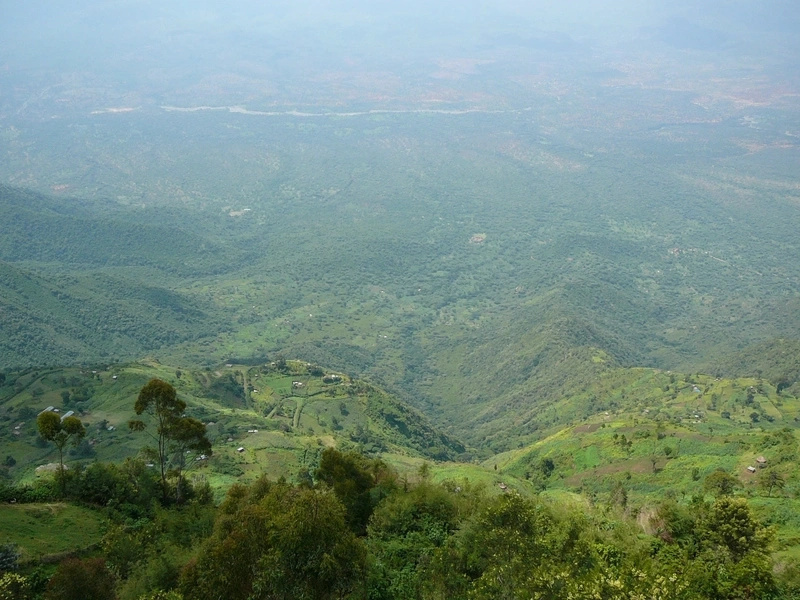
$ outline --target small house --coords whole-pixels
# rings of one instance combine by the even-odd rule
[[[752,466],[748,466],[747,469],[750,473],[754,473],[756,472],[756,468]]]
[[[237,452],[240,453],[244,452],[245,450],[245,448],[243,447],[239,447],[238,449],[237,447]]]
[[[765,467],[767,463],[767,459],[763,456],[759,456],[756,460],[757,464],[761,468]]]

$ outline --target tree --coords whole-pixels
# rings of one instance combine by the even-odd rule
[[[176,501],[181,504],[183,497],[183,472],[186,467],[185,462],[187,451],[192,451],[196,453],[211,454],[211,444],[206,435],[206,426],[200,421],[190,417],[183,417],[174,423],[171,433],[175,460],[173,470],[176,477]]]
[[[698,525],[702,544],[727,550],[735,561],[741,560],[748,552],[765,552],[770,540],[770,531],[765,529],[754,517],[745,499],[724,497],[716,500],[714,504]]]
[[[781,474],[774,470],[771,469],[763,473],[759,479],[759,485],[762,489],[767,491],[768,497],[771,497],[771,493],[773,489],[782,490],[785,485],[785,480]]]
[[[628,496],[625,486],[620,482],[615,482],[610,493],[610,500],[611,504],[622,508],[623,510],[627,508]]]
[[[363,580],[365,553],[363,546],[346,525],[344,508],[331,492],[292,486],[284,482],[272,483],[261,479],[250,487],[234,486],[220,508],[214,535],[203,547],[196,560],[189,563],[182,573],[180,590],[187,600],[267,600],[310,599],[323,600],[353,597],[349,595]]]
[[[73,416],[62,418],[56,412],[46,411],[40,414],[37,419],[37,426],[41,438],[54,443],[59,453],[59,475],[62,497],[65,493],[66,481],[64,475],[63,454],[65,446],[71,442],[75,447],[86,434],[84,426],[78,418]]]
[[[16,571],[18,567],[18,562],[20,554],[16,545],[11,543],[0,545],[0,573],[11,571]]]
[[[103,559],[99,558],[82,560],[74,558],[62,561],[48,583],[45,600],[113,600],[115,596],[115,582],[113,576],[107,568]]]
[[[366,533],[366,527],[374,506],[374,500],[371,493],[372,488],[376,486],[377,482],[376,474],[383,464],[379,461],[372,461],[354,452],[342,453],[332,448],[328,448],[322,453],[319,467],[315,474],[316,479],[326,486],[331,488],[336,496],[345,508],[347,521],[353,531],[360,535]]]
[[[723,470],[717,470],[706,477],[703,487],[705,491],[710,493],[717,497],[730,496],[739,484],[737,479]]]
[[[168,480],[170,462],[174,465],[173,473],[177,474],[178,482],[176,490],[178,503],[182,500],[181,493],[181,482],[182,472],[185,467],[185,450],[210,453],[211,445],[206,436],[205,425],[196,419],[183,415],[187,404],[178,398],[175,388],[167,382],[153,378],[141,390],[133,407],[137,415],[148,414],[156,421],[156,434],[150,434],[156,442],[154,455],[159,464],[163,499],[168,497]],[[145,431],[147,425],[141,420],[131,420],[128,427],[133,431]]]
[[[719,600],[740,600],[754,598],[779,598],[769,551],[773,531],[763,526],[755,519],[744,498],[723,497],[718,499],[711,507],[702,512],[696,523],[695,533],[696,537],[695,554],[687,566],[687,575],[689,586],[698,597]]]
[[[426,597],[423,593],[430,558],[435,550],[445,544],[458,525],[458,509],[455,494],[450,493],[442,487],[424,481],[407,492],[397,492],[389,496],[377,506],[369,522],[368,546],[370,550],[370,574],[368,578],[368,598],[417,598]]]
[[[548,479],[555,469],[555,465],[554,461],[550,458],[542,458],[539,463],[539,469],[544,477]]]

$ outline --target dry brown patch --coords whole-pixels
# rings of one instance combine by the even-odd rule
[[[574,172],[585,169],[585,165],[580,163],[538,148],[527,146],[518,141],[513,141],[501,146],[498,150],[501,153],[527,165],[543,167],[553,170]]]
[[[651,507],[642,507],[637,516],[637,523],[647,535],[653,535],[659,528],[663,527],[663,523],[661,523],[657,517],[657,512],[655,508]]]
[[[639,460],[622,462],[609,464],[576,473],[568,477],[564,480],[567,485],[577,486],[581,484],[586,477],[596,477],[599,475],[606,475],[629,472],[634,473],[652,473],[653,469],[652,464],[649,459],[641,459]],[[663,461],[661,461],[657,468],[663,468]]]
[[[587,424],[585,425],[578,426],[573,429],[573,433],[591,433],[600,428],[600,424]]]

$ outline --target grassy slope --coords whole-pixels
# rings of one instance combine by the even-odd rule
[[[39,558],[80,549],[85,549],[99,542],[104,530],[104,519],[96,510],[67,504],[50,504],[21,504],[0,506],[0,543],[12,543],[17,545],[21,552],[21,561]]]
[[[134,416],[132,406],[140,388],[153,376],[172,382],[189,406],[187,413],[206,422],[215,450],[209,465],[198,465],[213,482],[223,486],[238,477],[252,478],[264,473],[271,476],[292,475],[313,466],[323,448],[332,444],[360,448],[371,452],[384,451],[421,457],[452,458],[465,450],[457,441],[437,431],[421,414],[371,385],[361,381],[354,381],[342,374],[332,381],[325,381],[321,370],[312,375],[305,362],[288,361],[284,372],[273,367],[230,364],[211,371],[181,371],[154,361],[92,369],[50,369],[9,375],[0,393],[3,399],[1,411],[0,455],[13,457],[16,462],[9,474],[16,480],[31,480],[36,466],[56,460],[57,455],[51,447],[37,445],[36,413],[49,406],[78,411],[87,429],[87,437],[96,456],[84,460],[119,461],[134,454],[150,440],[146,435],[130,433],[126,422]],[[87,395],[89,399],[65,402],[62,396],[66,391],[73,398]],[[80,460],[80,456],[67,456],[69,462]]]
[[[62,369],[30,371],[8,379],[0,391],[4,395],[0,454],[14,456],[18,463],[7,472],[15,479],[31,480],[34,466],[56,460],[53,449],[36,447],[35,416],[29,407],[63,406],[61,392],[89,389],[91,398],[83,404],[83,416],[98,459],[118,461],[135,453],[148,440],[127,431],[125,425],[138,389],[153,376],[170,380],[189,404],[189,413],[207,422],[215,453],[208,464],[198,463],[192,472],[206,476],[217,489],[264,474],[274,477],[292,475],[312,467],[325,446],[360,447],[379,453],[406,476],[414,478],[427,460],[434,481],[451,481],[453,485],[484,485],[499,492],[501,483],[527,494],[546,489],[548,495],[573,501],[581,494],[598,503],[611,502],[612,489],[621,485],[628,491],[629,507],[638,508],[671,496],[679,500],[703,493],[703,479],[719,467],[736,476],[742,486],[737,493],[747,495],[765,520],[778,526],[781,547],[793,553],[800,537],[800,520],[794,516],[800,486],[800,467],[795,430],[800,422],[800,399],[760,378],[723,379],[701,374],[687,375],[657,370],[617,367],[598,351],[589,359],[599,370],[582,389],[547,403],[538,416],[537,439],[478,463],[431,460],[455,455],[464,448],[431,427],[422,416],[372,385],[340,375],[341,382],[325,382],[319,373],[312,375],[306,362],[288,361],[285,373],[271,366],[231,363],[209,371],[186,371],[152,361],[95,370]],[[769,497],[758,481],[772,468],[786,480],[786,487]],[[762,454],[768,466],[752,474],[746,469]],[[542,460],[551,459],[555,470],[548,476],[542,470]]]
[[[795,433],[800,423],[800,399],[787,393],[778,394],[774,385],[756,378],[720,379],[704,375],[684,375],[648,369],[610,369],[584,393],[564,400],[557,406],[568,425],[551,427],[546,436],[536,442],[491,458],[484,466],[497,465],[500,472],[530,480],[534,485],[557,491],[581,492],[598,502],[611,502],[612,489],[621,485],[627,490],[631,507],[640,507],[671,497],[679,500],[703,493],[703,479],[718,468],[736,476],[741,486],[737,493],[747,495],[764,519],[779,526],[779,541],[784,548],[795,547],[800,539],[800,519],[794,517],[800,485],[800,460]],[[786,480],[785,489],[771,492],[781,498],[770,498],[758,482],[772,468]],[[552,459],[555,469],[548,477],[540,466],[543,460]],[[760,455],[767,459],[766,467],[748,471]],[[592,415],[584,415],[585,406],[592,406]]]

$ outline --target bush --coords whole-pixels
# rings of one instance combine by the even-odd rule
[[[48,584],[45,596],[45,600],[115,600],[115,584],[114,577],[107,568],[104,560],[99,558],[82,560],[75,557],[61,562]]]
[[[4,544],[0,546],[0,573],[12,571],[16,571],[18,567],[18,561],[20,554],[15,544]]]
[[[0,600],[28,600],[33,598],[31,586],[27,578],[21,576],[15,573],[8,572],[0,577]]]
[[[27,484],[23,485],[13,485],[0,487],[0,502],[7,503],[14,501],[21,503],[46,502],[54,501],[58,499],[58,493],[56,483],[54,478],[47,478],[36,482],[33,486]]]

